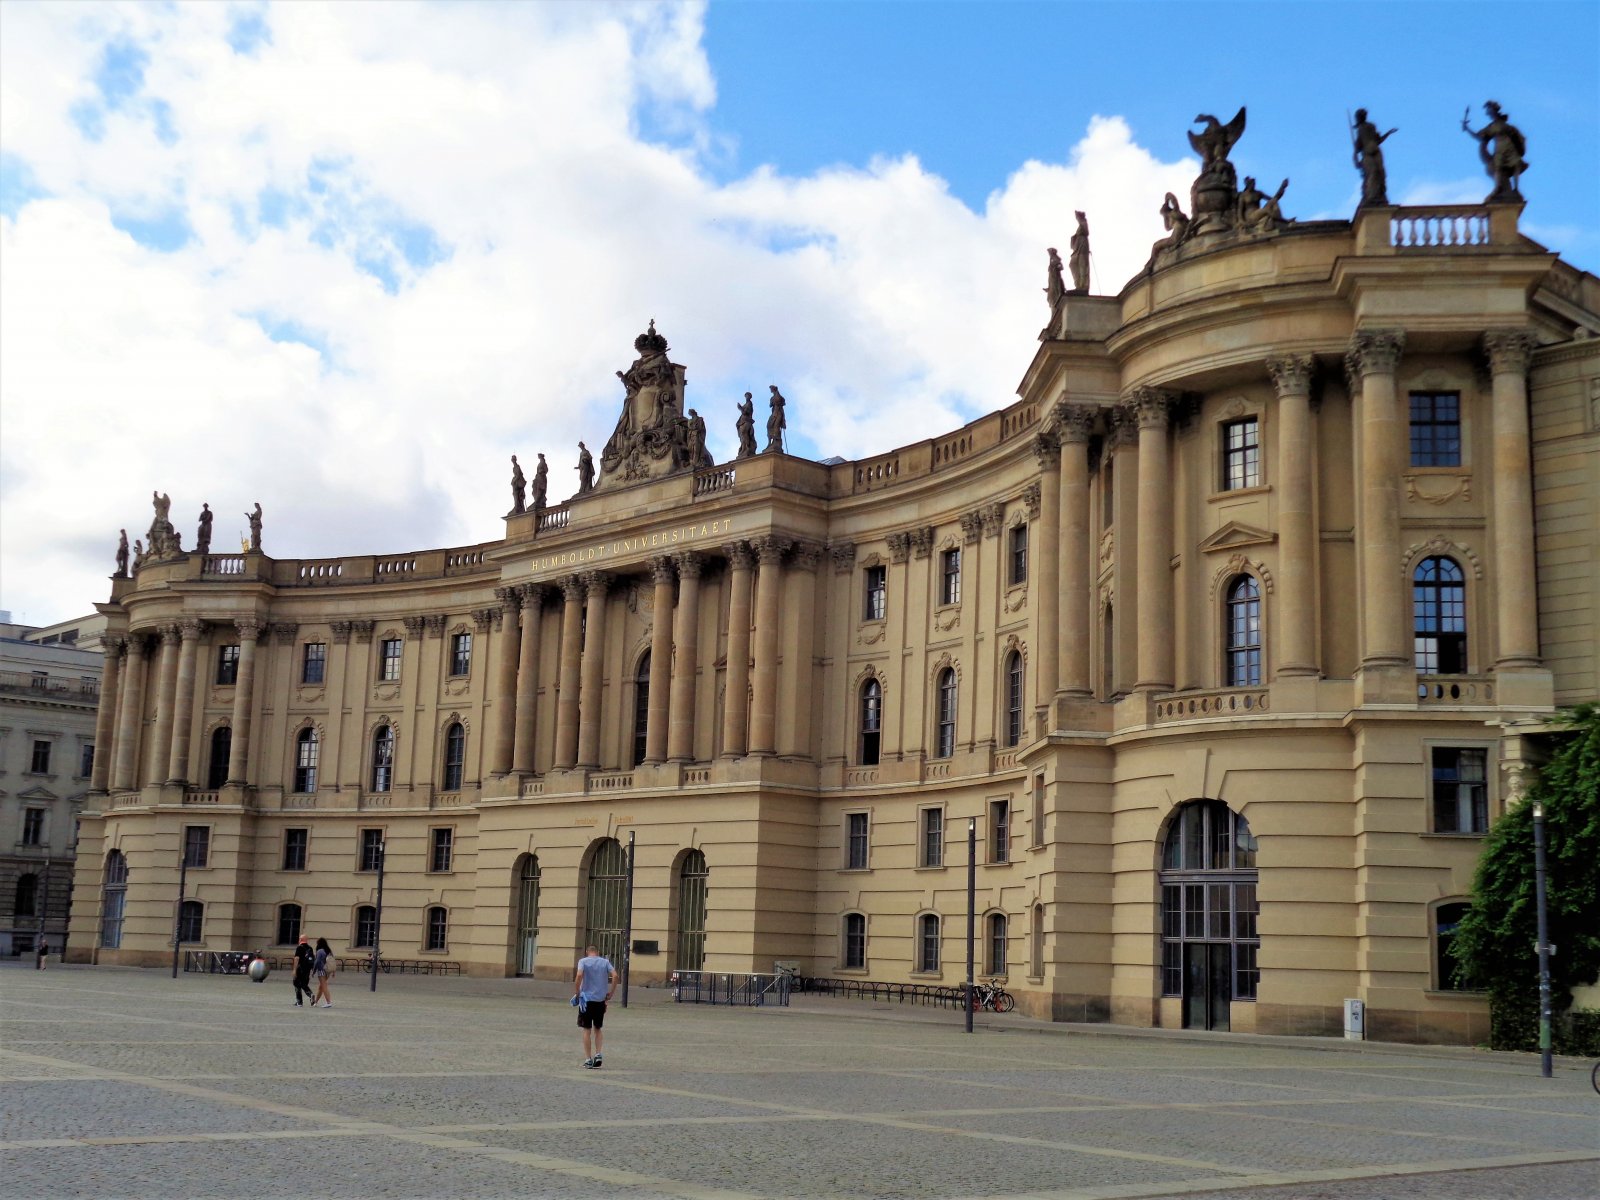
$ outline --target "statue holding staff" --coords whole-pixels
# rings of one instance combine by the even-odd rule
[[[1474,130],[1469,125],[1470,108],[1463,112],[1462,129],[1477,140],[1480,158],[1495,184],[1494,189],[1485,199],[1485,203],[1520,202],[1520,175],[1528,169],[1525,138],[1517,128],[1511,124],[1496,101],[1489,100],[1483,106],[1490,119],[1482,129]]]
[[[1352,126],[1353,162],[1362,177],[1362,196],[1358,206],[1376,205],[1380,206],[1389,204],[1386,189],[1386,173],[1381,145],[1397,131],[1397,127],[1379,135],[1365,108],[1357,108]]]
[[[754,430],[753,401],[751,392],[745,392],[743,401],[737,405],[739,414],[736,424],[739,447],[736,458],[752,457],[758,453]]]

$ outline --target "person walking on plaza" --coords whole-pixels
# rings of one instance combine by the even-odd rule
[[[577,1007],[585,1058],[583,1064],[584,1068],[597,1069],[602,1066],[603,1026],[607,1004],[615,990],[618,974],[610,961],[599,954],[598,948],[593,944],[586,946],[586,955],[577,964],[574,982],[575,989],[572,1004]]]
[[[307,937],[301,934],[294,952],[294,964],[292,980],[294,988],[295,1006],[303,1006],[303,1000],[312,996],[310,981],[315,955]]]
[[[41,935],[38,944],[36,954],[36,969],[41,970],[47,969],[47,960],[49,952],[49,947],[47,939]]]
[[[325,938],[319,937],[317,940],[312,972],[318,980],[316,993],[313,999],[313,1007],[332,1007],[330,985],[335,973],[335,961],[331,953],[331,949]]]

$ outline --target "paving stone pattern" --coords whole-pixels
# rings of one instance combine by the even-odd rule
[[[230,1197],[336,1200],[368,1198],[808,1198],[1100,1200],[1202,1196],[1215,1200],[1588,1199],[1600,1195],[1600,1100],[1589,1087],[1587,1065],[1567,1060],[1545,1081],[1530,1056],[1047,1024],[986,1014],[971,1037],[951,1012],[808,998],[783,1011],[674,1006],[662,992],[635,990],[630,1009],[611,1008],[604,1068],[586,1071],[563,987],[523,980],[383,978],[375,995],[353,974],[340,982],[334,1009],[296,1009],[281,972],[266,983],[105,967],[48,970],[0,969],[0,1195],[9,1200]]]

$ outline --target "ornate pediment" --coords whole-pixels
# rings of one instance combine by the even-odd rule
[[[50,803],[60,799],[58,795],[47,788],[39,785],[35,785],[16,793],[16,798],[21,801],[30,802]]]
[[[601,477],[596,489],[635,483],[714,464],[706,447],[705,421],[684,407],[685,368],[668,360],[668,341],[657,332],[652,319],[648,330],[633,343],[639,356],[627,370],[616,373],[625,390],[622,414],[601,454]]]
[[[1276,541],[1275,533],[1238,521],[1230,521],[1201,542],[1199,548],[1203,553],[1233,551],[1246,546],[1269,545]]]

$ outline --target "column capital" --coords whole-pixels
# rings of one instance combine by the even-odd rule
[[[445,614],[427,614],[422,617],[427,636],[431,638],[442,638],[447,619]]]
[[[613,579],[612,575],[608,572],[599,570],[592,570],[582,573],[581,579],[589,599],[603,600]]]
[[[1135,416],[1140,430],[1161,430],[1168,426],[1177,396],[1174,392],[1155,387],[1142,386],[1132,389],[1127,396],[1127,401]]]
[[[963,543],[969,545],[977,543],[981,536],[983,524],[983,515],[982,510],[975,510],[959,515],[959,523],[962,533]]]
[[[1344,357],[1346,370],[1352,379],[1359,380],[1372,373],[1392,373],[1397,365],[1406,341],[1405,333],[1400,330],[1367,330],[1355,332]]]
[[[820,563],[823,552],[822,544],[806,541],[800,541],[795,543],[793,551],[793,564],[799,570],[809,572],[815,572]]]
[[[665,584],[670,586],[675,580],[674,566],[671,557],[663,555],[651,558],[648,564],[650,568],[653,583],[658,586]]]
[[[423,615],[410,615],[402,617],[402,623],[408,635],[414,638],[421,638],[424,629],[425,619]]]
[[[512,585],[494,588],[494,595],[500,603],[502,610],[508,614],[516,613],[520,609],[522,602],[522,592],[520,587]]]
[[[185,641],[194,641],[199,639],[204,633],[206,626],[206,622],[200,618],[192,617],[181,618],[178,623],[181,637]]]
[[[995,502],[978,509],[984,536],[988,538],[995,538],[999,536],[1004,523],[1005,507],[1004,502]]]
[[[1120,446],[1137,447],[1140,423],[1137,410],[1131,402],[1124,400],[1112,407],[1108,414],[1107,446],[1113,449]]]
[[[910,533],[906,531],[896,531],[887,535],[887,544],[889,548],[891,563],[904,563],[908,559],[910,552]]]
[[[102,637],[102,653],[107,659],[127,656],[129,639],[122,635],[107,635]]]
[[[790,539],[775,535],[764,535],[753,540],[752,545],[758,559],[762,566],[778,565],[794,543]]]
[[[931,526],[915,527],[911,532],[911,542],[913,557],[917,559],[925,559],[930,556],[933,542],[933,530]]]
[[[1530,331],[1523,329],[1501,329],[1488,331],[1483,335],[1482,344],[1489,361],[1491,375],[1509,374],[1526,375],[1532,351],[1538,347],[1537,339]]]
[[[274,644],[292,645],[298,636],[299,623],[287,622],[274,622],[268,628]]]
[[[242,642],[252,641],[258,639],[266,629],[266,623],[254,616],[243,616],[234,618],[233,624]]]
[[[696,551],[686,551],[672,557],[680,579],[698,579],[701,575],[706,561],[704,553]]]
[[[1060,449],[1060,441],[1055,431],[1044,431],[1035,435],[1032,445],[1033,454],[1042,469],[1050,469],[1059,461]]]
[[[163,644],[175,644],[180,641],[181,633],[179,624],[175,621],[169,621],[161,624],[158,628],[160,639]]]
[[[587,585],[583,577],[575,574],[563,577],[558,583],[566,603],[582,603],[586,597]]]
[[[525,610],[532,610],[536,613],[541,607],[550,589],[548,585],[541,583],[524,583],[514,588],[518,595],[521,607]]]
[[[375,619],[363,619],[348,622],[350,629],[353,633],[358,644],[370,644],[375,630]]]
[[[741,569],[748,570],[754,565],[755,557],[750,543],[743,541],[738,541],[723,545],[722,552],[728,558],[733,569],[737,570]]]
[[[1037,520],[1041,516],[1042,506],[1042,490],[1038,480],[1026,486],[1022,494],[1022,498],[1027,509],[1030,520]]]
[[[1280,398],[1289,395],[1308,395],[1316,363],[1315,357],[1311,355],[1288,355],[1268,359],[1265,365]]]
[[[330,621],[331,639],[336,644],[348,644],[352,630],[352,621]]]
[[[836,574],[844,575],[852,572],[856,556],[856,544],[851,541],[838,541],[830,543],[828,549]]]
[[[504,610],[498,607],[489,606],[472,610],[471,614],[476,632],[482,634],[489,632],[491,628],[499,626]]]
[[[1080,403],[1062,402],[1056,406],[1057,425],[1056,431],[1060,444],[1086,444],[1090,438],[1093,426],[1100,410],[1095,406]]]

